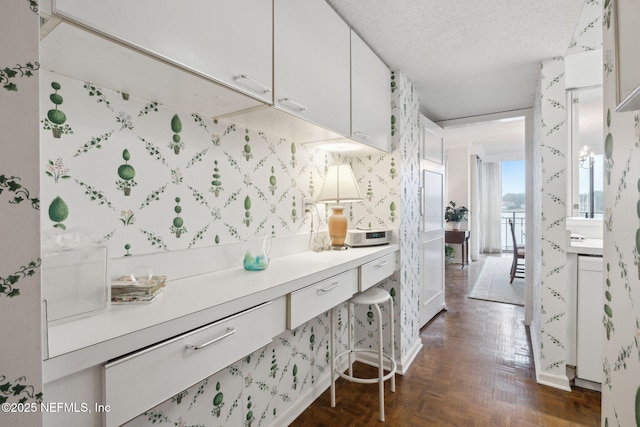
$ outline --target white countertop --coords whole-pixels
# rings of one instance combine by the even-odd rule
[[[586,238],[583,240],[571,240],[571,244],[567,248],[567,253],[573,253],[589,255],[603,255],[603,239],[593,238]]]
[[[167,282],[167,288],[157,300],[149,304],[115,305],[108,310],[97,312],[92,315],[49,325],[48,332],[49,357],[44,363],[45,382],[58,378],[66,371],[75,371],[93,366],[122,355],[216,321],[241,311],[284,296],[289,293],[399,250],[399,244],[391,244],[382,246],[351,248],[345,251],[305,252],[274,258],[266,270],[254,272],[246,271],[240,267],[212,272]]]

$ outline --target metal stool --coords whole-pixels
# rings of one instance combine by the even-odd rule
[[[369,384],[379,383],[379,394],[380,420],[384,422],[384,381],[391,379],[391,391],[395,393],[395,377],[396,367],[394,345],[394,319],[393,300],[388,292],[379,288],[372,288],[364,292],[356,295],[348,301],[348,349],[336,355],[334,353],[334,336],[336,331],[334,321],[334,309],[331,310],[331,387],[331,406],[335,408],[335,385],[336,375],[353,382]],[[354,305],[364,305],[373,307],[371,312],[375,313],[378,324],[378,347],[377,352],[371,349],[353,348],[352,326]],[[377,356],[378,378],[358,378],[353,376],[353,353],[368,353]],[[383,353],[383,341],[382,318],[380,304],[389,303],[389,323],[391,355]],[[348,374],[337,370],[336,366],[343,357],[348,355]],[[384,374],[384,364],[385,358],[390,367],[388,374]]]

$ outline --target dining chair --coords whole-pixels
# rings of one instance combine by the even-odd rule
[[[524,264],[519,263],[519,259],[525,260],[525,247],[522,245],[518,245],[516,241],[514,225],[513,221],[509,218],[509,222],[513,244],[513,259],[510,274],[510,283],[513,283],[514,278],[524,278],[525,270]]]

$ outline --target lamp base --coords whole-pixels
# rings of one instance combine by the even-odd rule
[[[346,248],[345,241],[347,230],[347,217],[343,214],[344,206],[337,205],[332,207],[333,214],[328,218],[328,228],[331,239],[333,249],[339,249]]]

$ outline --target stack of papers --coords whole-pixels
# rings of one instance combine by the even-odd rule
[[[150,303],[158,297],[164,290],[166,286],[165,284],[166,276],[152,276],[147,280],[134,280],[128,276],[123,276],[112,282],[111,289],[111,304]]]

